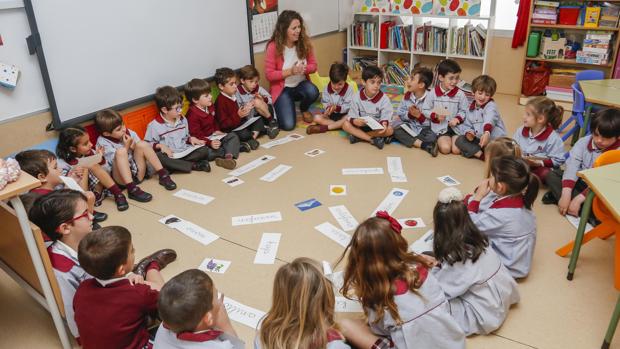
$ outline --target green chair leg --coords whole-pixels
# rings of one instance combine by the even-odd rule
[[[613,338],[618,322],[620,318],[620,296],[619,296],[606,333],[603,344],[601,346],[602,349],[608,349]]]
[[[593,200],[595,195],[593,191],[590,190],[583,205],[581,213],[580,222],[577,231],[575,239],[575,243],[572,251],[570,260],[569,265],[569,269],[567,277],[568,280],[572,280],[583,240],[585,229],[590,213]]]
[[[579,138],[583,137],[585,134],[591,119],[592,105],[588,106],[584,114],[583,126],[579,131]]]

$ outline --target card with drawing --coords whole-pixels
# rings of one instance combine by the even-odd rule
[[[304,153],[305,155],[311,157],[315,157],[320,155],[324,153],[325,153],[325,151],[320,149],[313,149]]]
[[[446,176],[437,177],[437,179],[447,186],[456,186],[461,184],[461,183],[449,175],[444,175]]]
[[[232,261],[221,260],[207,257],[209,258],[205,258],[198,268],[200,270],[210,272],[218,273],[222,274],[226,272],[230,265]]]

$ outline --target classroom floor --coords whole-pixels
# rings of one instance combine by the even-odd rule
[[[408,149],[397,144],[389,145],[382,151],[363,143],[352,145],[338,132],[307,137],[303,128],[294,130],[306,138],[267,150],[263,148],[241,157],[240,166],[265,154],[274,155],[276,159],[240,177],[245,183],[232,188],[222,182],[229,172],[215,166],[211,174],[200,173],[173,176],[179,187],[212,196],[216,199],[205,206],[174,197],[151,179],[141,186],[154,195],[154,201],[146,204],[130,201],[131,207],[127,212],[118,213],[110,200],[106,200],[101,210],[111,215],[105,225],[123,225],[132,232],[137,257],[146,255],[157,249],[172,248],[178,252],[179,259],[163,270],[164,277],[169,278],[184,270],[197,267],[207,257],[233,261],[226,274],[210,274],[219,290],[232,299],[263,311],[268,311],[271,300],[272,279],[278,267],[301,255],[334,263],[344,249],[313,228],[326,221],[338,226],[327,207],[344,204],[360,222],[380,203],[392,188],[402,188],[410,191],[394,214],[397,218],[422,217],[427,228],[405,229],[402,234],[412,243],[425,232],[432,223],[432,211],[438,192],[445,187],[436,177],[449,174],[462,183],[459,187],[462,191],[471,191],[482,178],[483,163],[458,156],[443,156],[433,159],[426,152]],[[502,328],[488,336],[475,336],[468,339],[468,348],[482,349],[489,348],[521,349],[528,348],[600,348],[618,293],[613,286],[613,237],[610,241],[594,240],[583,248],[574,280],[570,282],[565,279],[569,259],[556,256],[554,250],[574,238],[575,230],[566,219],[558,214],[556,206],[545,206],[540,203],[541,192],[534,209],[538,220],[538,239],[531,274],[520,282],[521,302],[512,309]],[[0,271],[0,348],[61,348],[49,314],[23,291],[7,275]],[[172,213],[197,224],[219,235],[220,239],[205,246],[159,223],[159,219]],[[392,183],[387,172],[383,175],[343,176],[340,169],[352,167],[382,167],[387,171],[386,156],[400,156],[408,179],[407,183]],[[275,265],[255,265],[253,261],[261,236],[264,232],[277,232],[282,234]],[[523,107],[517,105],[516,97],[499,95],[495,97],[510,134],[520,125]],[[284,220],[280,222],[232,227],[230,217],[280,211]],[[279,164],[289,165],[293,168],[271,184],[258,179]],[[233,321],[236,330],[250,348],[254,337],[254,330]],[[323,205],[302,213],[293,204],[315,197]],[[347,184],[347,196],[329,196],[329,184]],[[315,147],[327,152],[313,159],[302,154]],[[620,348],[620,333],[612,344],[612,348]]]

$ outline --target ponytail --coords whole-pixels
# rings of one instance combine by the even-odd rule
[[[548,122],[552,127],[555,130],[559,128],[562,122],[563,114],[565,109],[561,106],[555,105],[550,111],[550,112],[547,116]]]
[[[529,178],[527,186],[523,195],[524,200],[524,204],[527,209],[531,210],[534,203],[538,194],[539,189],[540,185],[540,181],[538,177],[529,171]]]
[[[61,130],[60,132],[58,142],[56,149],[56,155],[61,159],[67,161],[73,160],[76,156],[75,152],[69,148],[76,146],[77,139],[87,133],[83,127],[77,125]]]
[[[531,209],[536,199],[540,185],[538,178],[531,172],[528,164],[523,159],[510,156],[505,156],[491,160],[491,172],[497,182],[505,184],[507,189],[505,195],[511,195],[520,194],[523,196],[524,204],[527,209]]]

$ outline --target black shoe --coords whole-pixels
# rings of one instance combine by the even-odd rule
[[[93,222],[96,223],[102,222],[106,220],[108,217],[109,216],[105,213],[96,211],[93,211]]]
[[[247,152],[247,153],[251,152],[251,149],[250,145],[246,142],[241,142],[240,147],[240,152]]]
[[[152,195],[142,190],[140,187],[136,186],[134,189],[128,192],[128,197],[133,200],[135,200],[141,202],[148,202],[152,200]]]
[[[170,249],[163,249],[156,252],[142,259],[136,264],[134,266],[133,273],[146,277],[146,269],[151,262],[156,262],[159,266],[160,270],[166,267],[170,263],[177,259],[177,254],[174,250]]]
[[[351,134],[350,133],[349,138],[350,144],[354,144],[360,141],[360,139],[355,136]]]
[[[175,190],[177,187],[176,183],[173,181],[169,175],[168,175],[161,177],[159,180],[159,184],[163,186],[166,190]]]
[[[256,150],[259,146],[260,143],[255,139],[251,139],[246,143],[248,143],[251,149],[252,150]]]
[[[206,160],[201,160],[196,163],[196,167],[195,170],[200,171],[209,172],[211,171],[211,167],[208,161]]]
[[[275,139],[278,135],[280,131],[277,127],[268,127],[267,130],[267,134],[270,140],[271,139]]]
[[[437,157],[438,153],[438,146],[436,142],[431,142],[433,143],[425,144],[423,145],[422,149],[426,151],[433,157]]]
[[[385,138],[383,137],[376,137],[372,139],[372,144],[376,146],[379,149],[383,149],[383,148],[385,144]]]
[[[542,203],[546,205],[548,205],[557,204],[558,202],[553,193],[554,192],[549,191],[543,195],[542,199]]]
[[[124,211],[128,209],[129,207],[126,197],[122,194],[117,194],[119,195],[115,195],[114,198],[117,208],[118,211]]]
[[[101,228],[101,225],[100,225],[96,222],[93,221],[91,225],[92,229],[93,230],[97,230]]]
[[[385,144],[391,144],[393,140],[393,137],[391,136],[389,136],[385,138]]]

